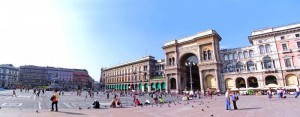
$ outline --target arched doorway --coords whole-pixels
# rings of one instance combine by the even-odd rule
[[[249,88],[250,87],[257,88],[258,86],[258,81],[256,77],[250,77],[247,79],[248,83]]]
[[[151,83],[151,90],[155,90],[155,84],[153,83]]]
[[[236,81],[236,88],[246,88],[246,86],[244,78],[237,78]]]
[[[166,85],[163,81],[161,84],[161,88],[162,90],[166,90]]]
[[[209,74],[211,75],[207,75],[205,78],[206,82],[206,88],[212,89],[216,89],[216,80],[213,75]]]
[[[144,86],[144,90],[148,91],[148,83],[145,83]]]
[[[293,86],[298,85],[298,83],[297,76],[293,74],[290,74],[286,75],[285,79],[286,77],[286,86]]]
[[[156,89],[159,90],[160,90],[161,86],[160,88],[160,83],[156,83]]]
[[[139,90],[142,91],[142,84],[139,84]]]
[[[175,78],[171,78],[170,81],[170,89],[176,89],[176,79]]]
[[[200,88],[200,79],[199,75],[198,60],[199,60],[197,56],[195,54],[189,53],[181,57],[180,63],[181,69],[184,74],[182,77],[181,84],[181,89],[187,90],[191,90],[191,77],[192,79],[192,86],[193,90],[199,90]]]
[[[271,75],[269,77],[268,75],[265,79],[265,81],[266,85],[273,84],[278,85],[277,80],[277,78],[275,76]]]
[[[230,89],[234,88],[234,82],[232,78],[227,78],[225,81],[225,87],[226,89]]]

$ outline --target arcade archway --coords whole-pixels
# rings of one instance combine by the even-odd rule
[[[243,78],[237,78],[236,81],[236,88],[246,88],[246,86],[245,79]]]
[[[182,89],[186,90],[190,90],[191,88],[191,77],[192,79],[192,86],[193,90],[199,90],[200,88],[200,79],[199,75],[198,60],[199,60],[197,56],[194,54],[190,53],[185,55],[181,58],[180,63],[181,69],[184,74],[181,79],[181,85]],[[187,63],[192,63],[189,65],[185,63]]]

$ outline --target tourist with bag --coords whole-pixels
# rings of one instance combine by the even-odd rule
[[[233,92],[232,96],[231,94],[231,99],[233,103],[234,109],[234,110],[238,110],[237,109],[236,103],[238,99],[239,101],[239,98],[237,94],[235,93],[237,92]]]

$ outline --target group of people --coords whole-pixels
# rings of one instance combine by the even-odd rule
[[[121,107],[121,101],[119,97],[118,99],[118,95],[115,94],[114,98],[111,103],[110,107],[112,108]]]
[[[231,110],[231,101],[233,104],[234,110],[237,110],[238,109],[236,103],[239,99],[239,98],[236,92],[231,92],[230,89],[227,89],[226,94],[225,92],[226,104],[226,110]]]

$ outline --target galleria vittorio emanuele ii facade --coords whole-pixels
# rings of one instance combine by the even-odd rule
[[[277,88],[294,89],[299,85],[300,69],[300,23],[283,26],[254,30],[248,38],[251,45],[246,47],[227,49],[220,49],[220,41],[226,41],[226,39],[222,39],[220,35],[214,30],[209,30],[203,31],[191,36],[166,42],[162,47],[165,55],[165,59],[157,60],[151,56],[147,56],[137,60],[111,67],[101,68],[101,79],[105,84],[105,89],[147,91],[154,90],[175,92],[180,91],[199,90],[203,92],[209,89],[219,92],[223,92],[228,88],[241,91],[252,90],[265,90],[269,88]]]

